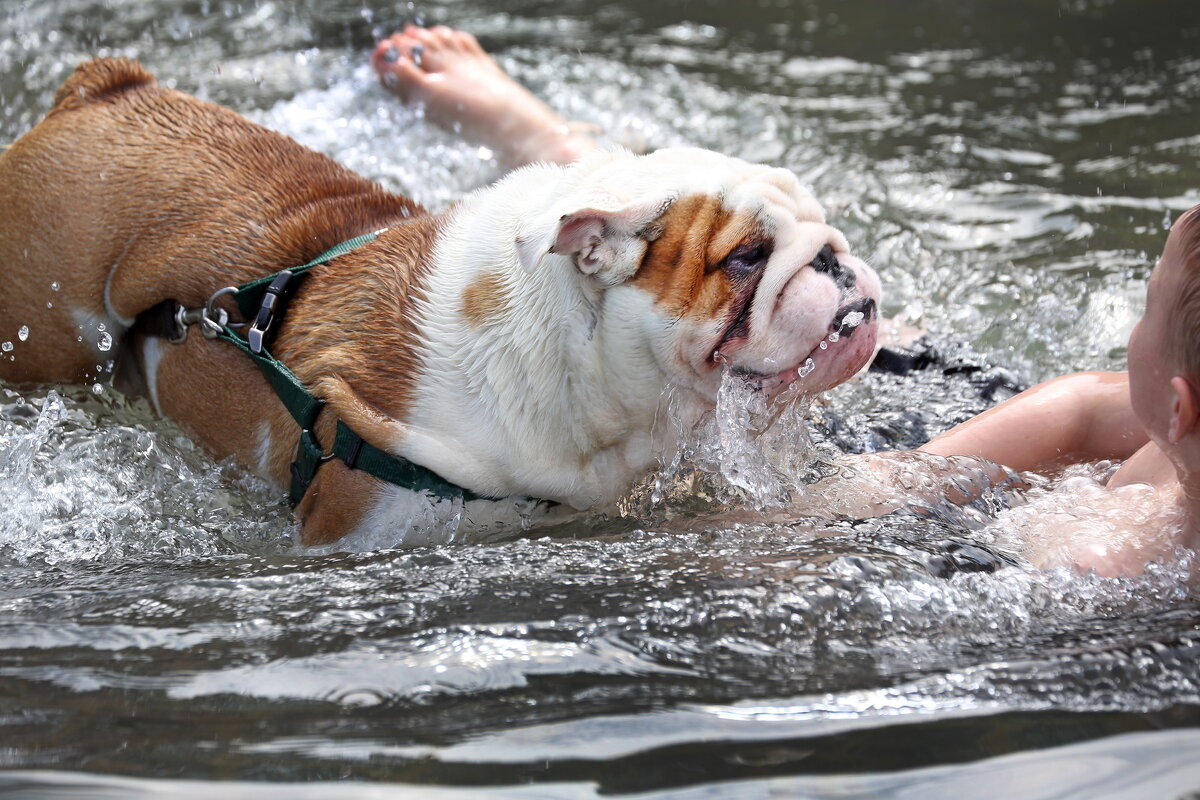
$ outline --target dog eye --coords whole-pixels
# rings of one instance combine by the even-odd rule
[[[758,269],[769,258],[770,250],[765,244],[759,243],[757,244],[744,244],[732,250],[723,263],[723,267],[731,277],[742,277],[748,275]]]

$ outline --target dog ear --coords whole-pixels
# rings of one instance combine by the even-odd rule
[[[613,211],[589,206],[554,217],[543,217],[533,230],[524,233],[517,239],[517,249],[520,260],[525,269],[532,271],[548,253],[569,256],[582,273],[595,278],[605,285],[612,286],[629,279],[637,270],[648,243],[661,234],[661,230],[653,224],[670,205],[671,199],[658,199],[648,202],[633,203]]]

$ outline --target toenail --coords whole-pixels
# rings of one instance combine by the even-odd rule
[[[386,85],[390,87],[397,86],[399,82],[397,77],[395,73],[391,72],[384,73],[383,79]]]
[[[400,50],[394,45],[390,45],[384,53],[383,56],[384,61],[388,63],[395,63],[398,59],[400,55]]]
[[[425,49],[424,45],[420,44],[415,44],[411,50],[411,57],[415,65],[420,66],[421,64],[421,59]]]

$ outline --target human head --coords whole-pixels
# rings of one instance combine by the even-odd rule
[[[1169,448],[1200,429],[1200,205],[1182,214],[1172,227],[1161,257],[1150,279],[1145,312],[1130,337],[1128,356],[1131,398],[1133,410],[1151,438],[1162,447]],[[1200,441],[1192,441],[1196,446],[1195,458],[1200,458]]]

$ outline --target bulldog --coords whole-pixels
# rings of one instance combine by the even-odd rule
[[[114,355],[160,413],[172,417],[217,458],[231,456],[277,486],[295,485],[298,436],[310,435],[320,455],[295,506],[304,545],[322,544],[365,530],[408,525],[431,491],[426,484],[380,479],[346,456],[330,458],[343,425],[382,456],[449,486],[468,532],[534,503],[555,513],[608,508],[676,444],[660,417],[668,388],[698,416],[712,408],[726,370],[772,397],[791,385],[814,394],[845,380],[864,366],[874,349],[880,284],[792,173],[697,149],[664,149],[642,157],[618,150],[595,153],[568,167],[533,164],[435,214],[228,110],[164,87],[134,61],[101,59],[81,64],[63,85],[46,117],[0,155],[0,254],[8,277],[0,288],[0,320],[29,332],[0,362],[0,378],[8,382],[97,382]],[[242,316],[217,291],[277,273],[367,232],[375,238],[313,267],[295,289],[269,340],[269,351],[323,407],[304,435],[268,377],[242,348],[186,330],[237,325]],[[175,327],[152,324],[164,303]]]

